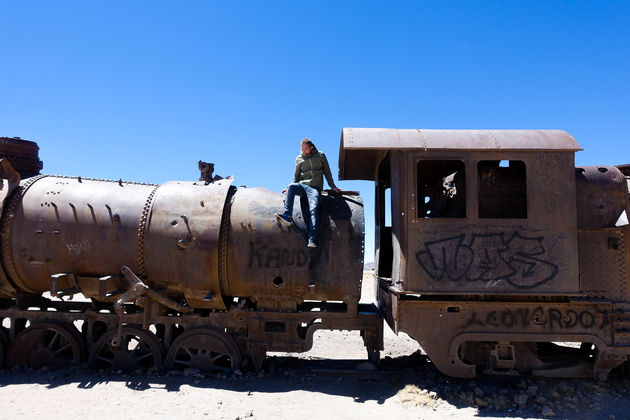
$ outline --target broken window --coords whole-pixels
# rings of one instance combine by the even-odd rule
[[[526,170],[524,162],[520,161],[495,161],[478,161],[478,218],[527,218]]]
[[[418,218],[466,218],[465,166],[463,161],[455,160],[423,160],[417,163],[417,201]]]

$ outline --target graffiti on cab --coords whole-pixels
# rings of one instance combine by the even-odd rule
[[[558,266],[549,260],[545,255],[546,251],[543,245],[544,237],[528,237],[515,232],[510,235],[503,232],[491,234],[472,234],[468,240],[466,233],[436,241],[424,242],[424,249],[416,253],[417,260],[420,265],[433,280],[438,281],[448,280],[453,281],[479,281],[490,282],[505,280],[517,288],[525,289],[535,287],[551,281],[557,274],[559,270]]]
[[[536,326],[550,330],[561,330],[579,328],[588,330],[592,328],[602,330],[611,325],[610,319],[606,314],[589,309],[581,310],[561,308],[544,308],[541,306],[534,308],[524,308],[497,310],[492,310],[484,313],[473,310],[467,320],[465,327],[467,329],[472,327],[493,328],[499,327],[503,329],[509,329],[514,328],[525,329]]]

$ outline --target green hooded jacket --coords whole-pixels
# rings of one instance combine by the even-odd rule
[[[323,176],[325,176],[328,184],[331,188],[336,188],[330,169],[328,162],[324,153],[319,151],[314,147],[311,152],[305,156],[301,154],[297,156],[296,161],[293,183],[302,183],[314,187],[323,188]]]

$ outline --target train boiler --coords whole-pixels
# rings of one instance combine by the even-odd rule
[[[359,305],[363,264],[364,217],[361,197],[325,195],[322,200],[322,226],[318,249],[305,247],[306,223],[299,202],[295,209],[296,225],[290,229],[279,224],[273,215],[283,207],[283,195],[260,188],[234,187],[232,177],[223,178],[206,173],[199,181],[173,181],[160,185],[65,176],[41,175],[37,144],[16,138],[2,138],[0,144],[2,161],[1,222],[0,317],[5,328],[0,329],[0,359],[10,366],[27,365],[34,367],[81,362],[87,359],[92,367],[128,370],[166,366],[167,370],[193,368],[208,371],[239,369],[245,362],[259,370],[267,351],[307,351],[312,345],[313,333],[319,329],[349,329],[361,331],[373,360],[377,360],[382,343],[382,322],[374,306]],[[74,302],[70,297],[79,292],[91,302]]]
[[[562,131],[532,130],[412,130],[345,128],[342,133],[339,165],[341,178],[375,181],[375,257],[378,307],[394,332],[406,332],[420,344],[438,369],[449,376],[471,378],[479,373],[565,377],[591,376],[603,381],[612,369],[625,363],[630,355],[630,254],[627,245],[630,238],[629,167],[625,166],[574,167],[574,153],[581,149],[573,137]]]

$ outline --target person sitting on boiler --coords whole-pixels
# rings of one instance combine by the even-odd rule
[[[293,223],[292,214],[295,195],[307,197],[311,221],[308,235],[308,241],[307,246],[312,248],[316,247],[317,232],[319,223],[319,208],[324,175],[329,186],[337,193],[341,191],[334,183],[328,162],[324,153],[318,150],[309,138],[304,138],[301,142],[301,154],[297,156],[295,164],[295,169],[293,181],[288,187],[284,208],[284,213],[275,215],[279,221],[287,226],[291,226]]]

